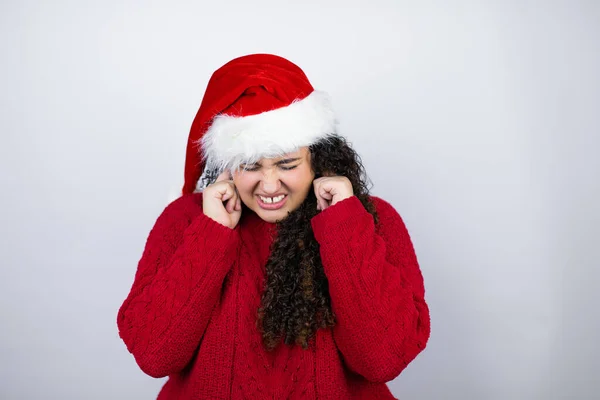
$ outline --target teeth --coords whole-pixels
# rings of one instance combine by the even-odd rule
[[[273,198],[260,196],[261,200],[265,203],[269,204],[276,203],[280,202],[285,196],[286,195],[281,195]]]

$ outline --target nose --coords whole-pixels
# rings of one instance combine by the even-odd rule
[[[279,179],[278,174],[269,169],[264,172],[261,182],[261,190],[267,194],[275,193],[281,189],[281,183]]]

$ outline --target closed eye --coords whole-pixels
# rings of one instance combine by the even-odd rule
[[[257,171],[262,167],[259,165],[253,165],[251,166],[242,166],[242,169],[246,171],[250,171],[252,172]],[[286,171],[295,169],[296,167],[297,169],[297,165],[291,166],[278,165],[282,170],[286,170]]]

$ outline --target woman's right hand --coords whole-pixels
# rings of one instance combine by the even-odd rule
[[[214,183],[207,186],[203,192],[203,210],[204,214],[219,223],[232,229],[236,227],[241,217],[242,210],[240,197],[234,184],[230,177],[229,171],[224,171],[217,179]]]

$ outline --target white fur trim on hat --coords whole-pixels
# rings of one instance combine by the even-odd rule
[[[303,99],[294,101],[288,106],[254,115],[239,117],[224,115],[216,116],[208,130],[200,141],[206,162],[205,170],[212,168],[216,168],[220,170],[236,168],[242,164],[251,164],[265,157],[270,158],[277,157],[314,143],[335,133],[337,122],[328,94],[316,90]]]

